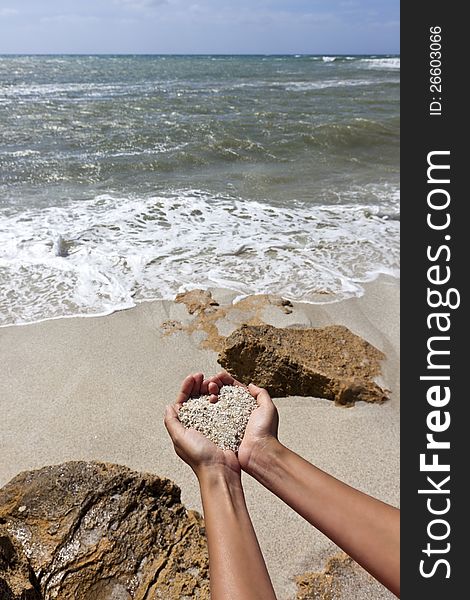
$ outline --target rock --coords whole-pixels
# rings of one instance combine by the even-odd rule
[[[64,600],[142,600],[197,598],[209,600],[208,558],[203,520],[196,512],[187,511],[181,503],[179,488],[169,480],[132,471],[126,467],[94,462],[70,462],[64,464],[21,473],[0,490],[0,521],[13,548],[20,548],[34,577],[40,596],[10,596],[24,600],[36,598]],[[12,551],[8,542],[3,542],[2,551],[7,558],[0,562],[0,582],[10,582]],[[26,566],[20,560],[16,564],[25,582]]]
[[[4,524],[0,526],[0,600],[41,600],[39,587],[34,574],[23,552],[21,547],[9,533]]]
[[[62,237],[62,235],[58,235],[53,244],[53,250],[55,255],[59,257],[68,257],[69,255],[70,242]]]
[[[383,389],[372,379],[380,374],[380,362],[385,357],[383,353],[344,326],[329,326],[321,328],[278,328],[268,325],[253,326],[243,325],[225,339],[223,348],[218,357],[218,362],[237,379],[246,384],[253,382],[267,389],[274,396],[297,395],[319,397],[330,399],[341,405],[352,405],[359,400],[370,402],[382,402],[388,398],[387,390]]]
[[[291,314],[293,311],[293,306],[292,302],[288,300],[278,296],[273,295],[269,295],[268,298],[269,303],[280,308],[285,314]]]
[[[199,289],[195,289],[182,293],[176,295],[175,302],[186,304],[187,309],[190,314],[198,313],[202,311],[213,310],[209,307],[220,306],[212,297],[211,292]]]
[[[164,334],[168,334],[183,330],[183,325],[180,321],[174,320],[168,320],[164,322],[160,325],[160,329]]]

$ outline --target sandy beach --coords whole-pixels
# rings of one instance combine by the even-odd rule
[[[392,391],[390,400],[381,405],[360,403],[351,408],[342,408],[327,400],[302,397],[279,398],[275,400],[280,414],[280,438],[282,442],[319,467],[366,492],[398,507],[399,497],[399,281],[385,276],[367,285],[364,297],[319,305],[295,303],[291,314],[286,314],[277,306],[261,301],[228,308],[208,329],[197,325],[184,304],[167,301],[145,302],[134,308],[104,317],[59,319],[0,329],[0,393],[2,412],[0,423],[0,486],[21,471],[72,460],[92,460],[109,461],[170,478],[181,487],[183,501],[187,507],[201,511],[197,482],[190,469],[175,454],[162,422],[163,407],[173,400],[182,379],[190,372],[201,371],[208,375],[220,371],[215,350],[203,346],[208,333],[226,336],[239,325],[254,318],[279,327],[297,325],[317,327],[332,324],[345,325],[384,352],[383,385]],[[248,506],[279,600],[295,597],[296,588],[294,577],[308,571],[322,570],[328,558],[338,551],[334,545],[248,476],[243,476]],[[229,306],[234,294],[225,290],[212,290],[213,297],[223,306]],[[373,598],[392,597],[389,593],[376,587]]]

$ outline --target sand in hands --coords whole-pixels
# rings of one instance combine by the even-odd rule
[[[195,429],[224,450],[230,450],[237,452],[243,438],[246,427],[251,414],[257,406],[256,401],[246,389],[238,386],[223,386],[220,390],[217,403],[211,403],[207,395],[189,399],[179,410],[179,419],[185,427]]]

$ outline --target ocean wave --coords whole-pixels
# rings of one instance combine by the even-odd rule
[[[64,100],[68,99],[90,100],[129,96],[137,96],[142,97],[154,93],[166,93],[170,91],[178,91],[181,86],[191,87],[191,82],[182,82],[172,79],[130,82],[126,81],[106,82],[80,82],[58,83],[21,83],[5,86],[0,92],[0,101],[7,101],[13,99],[50,101],[55,99]]]
[[[0,156],[5,156],[13,158],[23,158],[27,157],[36,156],[40,154],[40,152],[36,150],[29,149],[26,149],[22,150],[11,151],[7,150],[0,150]]]
[[[287,90],[296,92],[297,91],[301,92],[313,90],[319,90],[331,88],[364,86],[372,86],[383,85],[384,81],[378,81],[362,79],[326,79],[328,80],[310,81],[293,81],[278,84]],[[391,84],[395,82],[395,80],[390,80]]]
[[[366,64],[370,69],[392,70],[396,70],[400,69],[400,57],[391,57],[389,58],[373,58],[361,59],[361,62]]]
[[[283,89],[287,91],[298,92],[311,91],[332,88],[367,86],[379,86],[388,83],[398,83],[398,78],[391,78],[387,80],[381,80],[358,78],[331,78],[325,79],[317,78],[314,80],[309,80],[297,81],[293,80],[289,81],[258,80],[255,81],[234,83],[227,86],[226,89],[270,89]]]
[[[5,292],[0,300],[0,322],[4,325],[72,315],[96,315],[131,306],[140,301],[159,298],[171,298],[180,291],[197,287],[227,287],[241,294],[276,293],[293,300],[318,301],[318,292],[336,294],[335,298],[357,295],[362,292],[361,284],[379,273],[398,274],[399,222],[389,216],[398,214],[397,190],[382,190],[385,202],[372,205],[309,206],[298,203],[283,207],[226,196],[216,196],[196,190],[176,191],[164,195],[144,198],[120,197],[104,194],[88,200],[70,202],[67,206],[0,213],[0,285]]]
[[[244,80],[196,82],[190,80],[164,79],[149,81],[42,83],[26,83],[22,82],[2,87],[0,91],[0,104],[10,105],[12,101],[37,102],[48,106],[50,102],[59,101],[69,105],[88,103],[90,106],[96,101],[116,99],[120,102],[151,99],[158,95],[173,100],[184,97],[188,98],[211,95],[224,95],[232,90],[245,89],[259,90],[270,89],[274,90],[301,91],[323,89],[335,87],[347,87],[371,85],[376,86],[387,82],[382,80],[349,77],[339,78],[322,78],[319,72],[312,75],[311,79],[296,81],[285,80],[286,72],[279,72],[280,78],[255,79],[248,82]],[[400,66],[400,58],[370,59],[354,59],[359,64],[366,65],[368,69],[397,70]],[[333,59],[325,64],[330,64],[335,60],[343,62],[349,61],[348,57],[328,57]],[[333,75],[333,71],[324,71],[329,73]],[[397,82],[394,78],[389,82]]]
[[[381,122],[369,119],[357,118],[347,122],[335,122],[318,124],[304,123],[298,123],[298,130],[291,135],[286,135],[284,139],[278,141],[278,150],[293,153],[301,147],[324,148],[340,151],[346,149],[362,147],[371,147],[375,145],[381,145],[388,142],[396,144],[398,119],[394,119],[387,122]]]
[[[9,185],[20,183],[36,184],[61,182],[84,183],[105,182],[114,177],[120,180],[127,175],[131,178],[158,173],[173,173],[179,169],[203,167],[251,162],[268,165],[281,164],[304,157],[313,160],[315,156],[312,152],[306,157],[306,151],[318,149],[321,153],[326,148],[342,154],[355,147],[360,148],[383,146],[387,150],[398,145],[399,117],[390,117],[385,120],[358,118],[343,121],[319,122],[306,116],[302,119],[287,119],[276,121],[277,114],[270,110],[257,110],[251,115],[261,125],[256,129],[237,128],[230,122],[197,123],[185,124],[175,129],[170,125],[164,142],[160,130],[147,132],[144,136],[121,124],[120,135],[110,141],[106,133],[77,129],[59,149],[54,145],[40,152],[37,148],[44,148],[34,140],[25,139],[25,145],[33,143],[37,146],[18,150],[14,143],[15,129],[4,131],[4,139],[11,143],[0,154],[4,174],[3,183]],[[62,135],[62,130],[54,129],[53,136]],[[90,134],[95,138],[93,143],[87,142]]]

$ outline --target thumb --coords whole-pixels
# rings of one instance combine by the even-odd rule
[[[176,439],[181,433],[183,426],[180,421],[178,417],[177,411],[173,405],[167,405],[164,416],[164,423],[167,430],[169,434],[173,441],[176,441]]]
[[[252,383],[248,384],[248,389],[255,399],[256,399],[259,406],[267,405],[272,404],[272,400],[269,394],[266,389],[259,387]]]

